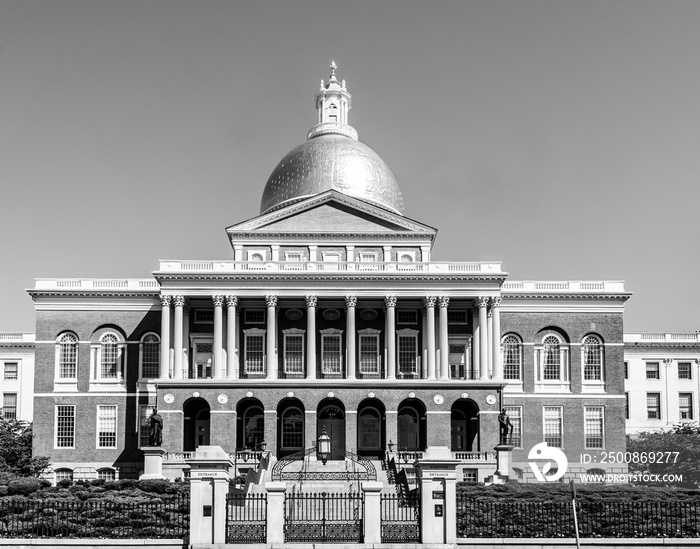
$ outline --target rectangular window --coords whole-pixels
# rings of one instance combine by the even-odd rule
[[[692,393],[679,393],[679,415],[680,419],[693,419],[693,397]]]
[[[562,432],[563,434],[563,411],[562,407],[554,406],[546,406],[543,408],[544,424],[544,441],[550,446],[559,448],[563,447]]]
[[[75,379],[77,375],[77,354],[78,348],[77,339],[66,336],[59,344],[59,379]]]
[[[691,362],[678,362],[678,379],[691,379],[692,375],[691,374]]]
[[[522,433],[522,406],[505,406],[506,413],[510,419],[512,426],[512,430],[510,434],[510,442],[514,447],[523,448]]]
[[[373,252],[370,253],[366,252],[361,252],[360,255],[360,262],[367,263],[372,263],[377,261],[377,254]]]
[[[647,415],[648,419],[661,419],[660,409],[660,393],[647,393]]]
[[[398,373],[405,376],[412,376],[420,374],[417,367],[417,335],[399,335],[397,340],[398,350]]]
[[[56,427],[55,431],[56,435],[56,448],[71,448],[75,447],[75,405],[58,405],[56,408]]]
[[[322,334],[322,372],[325,374],[342,374],[341,349],[341,334]]]
[[[362,374],[380,374],[379,363],[379,336],[375,334],[360,334],[359,339],[360,354],[359,361],[359,372]]]
[[[452,310],[448,309],[448,324],[458,325],[462,325],[467,324],[468,319],[467,318],[467,311],[461,310]]]
[[[624,379],[628,379],[629,377],[628,363],[626,360],[624,363]]]
[[[463,469],[463,478],[464,482],[469,483],[474,483],[478,482],[478,469]]]
[[[149,446],[149,430],[148,419],[153,412],[154,406],[142,405],[139,408],[139,447]]]
[[[304,374],[304,334],[284,334],[284,369],[285,373],[296,374]]]
[[[194,309],[194,320],[195,324],[213,324],[214,320],[214,309]]]
[[[18,379],[18,362],[4,362],[4,379]]]
[[[97,448],[116,448],[116,435],[117,409],[117,405],[109,405],[103,406],[97,406]]]
[[[291,262],[301,262],[302,260],[302,256],[301,252],[287,252],[286,251],[285,256],[286,261]]]
[[[248,324],[265,324],[265,309],[244,309],[244,322]]]
[[[625,394],[625,419],[630,419],[629,397],[629,393],[627,391]]]
[[[2,409],[3,417],[8,420],[13,419],[17,419],[17,393],[5,393],[3,396]]]
[[[408,310],[402,310],[398,309],[397,312],[397,324],[408,324],[415,325],[417,322],[417,315],[416,311]]]
[[[160,355],[160,341],[154,336],[148,336],[141,344],[141,361],[142,359],[141,371],[142,377],[146,379],[154,379],[159,377]]]
[[[660,379],[659,366],[659,362],[646,362],[646,379]]]
[[[260,374],[265,373],[264,356],[264,334],[245,334],[245,373],[252,374]]]
[[[466,371],[466,344],[451,344],[449,346],[449,355],[450,379],[474,379],[471,372]]]
[[[597,406],[584,407],[584,436],[586,449],[602,449],[604,446],[604,414],[603,407]]]

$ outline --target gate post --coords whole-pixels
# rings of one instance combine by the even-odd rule
[[[381,482],[368,481],[362,483],[361,488],[364,493],[364,515],[363,519],[364,525],[364,543],[368,544],[372,543],[381,544],[381,492],[383,485]]]
[[[286,483],[282,482],[269,482],[265,485],[268,495],[267,518],[267,544],[284,544],[284,529],[286,517],[285,514],[285,499]]]
[[[421,504],[420,513],[421,543],[450,544],[456,543],[456,468],[460,461],[452,459],[452,454],[447,447],[433,447],[426,453],[424,458],[417,460],[414,464],[420,485],[420,498]]]
[[[190,466],[190,542],[193,547],[202,544],[225,543],[227,506],[226,499],[229,489],[230,480],[229,471],[233,464],[228,454],[220,446],[199,446],[196,450],[194,457],[186,461]]]

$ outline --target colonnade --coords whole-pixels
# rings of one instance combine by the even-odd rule
[[[502,380],[500,310],[501,297],[475,297],[472,311],[472,354],[473,368],[479,380]],[[213,309],[212,377],[216,379],[235,379],[239,377],[239,343],[237,334],[240,312],[238,296],[232,295],[212,295]],[[449,325],[448,316],[449,296],[424,296],[422,300],[423,332],[426,365],[422,378],[448,380],[450,376],[449,367]],[[162,295],[160,377],[165,380],[171,376],[175,379],[183,379],[183,368],[186,301],[183,295]],[[266,379],[278,379],[277,309],[278,299],[277,295],[266,295],[265,375]],[[386,380],[397,379],[396,318],[397,296],[384,296]],[[305,299],[306,311],[306,332],[305,379],[316,379],[316,312],[319,298],[315,295],[306,295]],[[345,299],[346,321],[345,337],[346,353],[346,379],[356,379],[356,322],[357,296],[347,295]],[[224,304],[226,308],[226,333],[224,339]]]

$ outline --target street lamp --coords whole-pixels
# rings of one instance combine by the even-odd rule
[[[267,443],[264,439],[259,445],[260,450],[263,452],[265,452],[266,451]]]
[[[391,441],[391,438],[389,442],[388,441],[389,453],[393,453],[393,446],[396,444]]]
[[[330,437],[326,433],[325,427],[324,425],[322,433],[319,437],[317,443],[317,455],[324,465],[325,465],[331,454],[331,441]]]

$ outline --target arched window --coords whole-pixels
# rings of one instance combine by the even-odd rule
[[[115,334],[107,333],[100,338],[101,347],[100,352],[100,377],[105,378],[117,378],[119,371],[119,350],[118,346],[119,340]]]
[[[259,444],[264,440],[264,413],[262,408],[258,406],[252,406],[247,408],[243,416],[244,444],[246,448],[256,449]]]
[[[119,383],[123,381],[126,353],[127,349],[126,342],[121,334],[110,328],[103,328],[94,333],[91,348],[91,379],[102,383],[107,382],[115,382]]]
[[[160,338],[155,333],[149,333],[142,337],[140,345],[140,365],[141,377],[147,379],[159,378],[160,360]]]
[[[514,335],[506,335],[501,341],[503,372],[504,379],[511,380],[521,380],[522,352],[522,344],[519,338]]]
[[[114,468],[102,468],[97,471],[98,475],[98,479],[108,482],[116,481],[115,480],[116,477]]]
[[[55,477],[57,483],[65,480],[72,481],[73,479],[73,470],[68,468],[60,468],[55,471]]]
[[[549,331],[544,336],[540,343],[535,345],[536,365],[536,390],[546,392],[570,391],[569,360],[569,344],[558,335]]]
[[[381,416],[379,412],[376,408],[368,406],[362,409],[358,418],[358,447],[366,451],[373,450],[378,450],[382,448]]]
[[[56,339],[56,367],[58,379],[77,379],[78,338],[73,333],[63,333]]]
[[[546,336],[543,342],[543,380],[556,380],[560,379],[561,366],[560,345],[559,339],[554,336]]]
[[[420,433],[419,414],[412,406],[404,406],[398,413],[398,450],[420,450]]]
[[[304,446],[304,415],[300,409],[296,407],[289,407],[282,413],[281,422],[282,437],[281,440],[281,449],[286,450],[301,450]]]
[[[582,355],[583,377],[584,382],[603,382],[603,348],[601,340],[596,336],[590,335],[585,337],[582,342]]]

